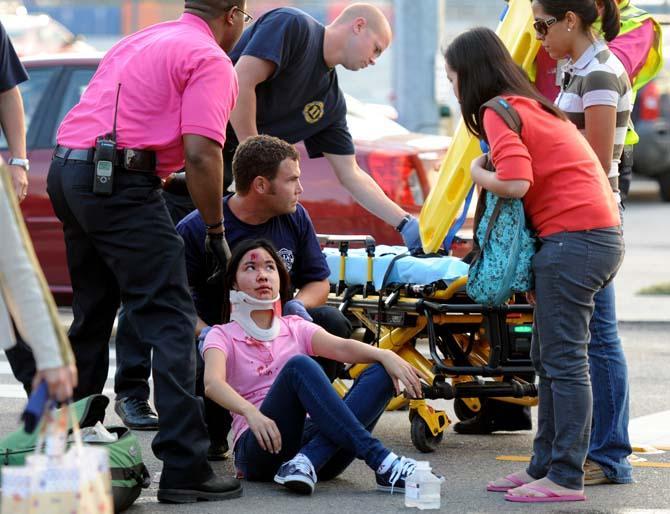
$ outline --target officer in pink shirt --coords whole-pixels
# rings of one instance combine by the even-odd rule
[[[214,280],[221,274],[230,253],[223,234],[221,194],[223,182],[222,147],[225,141],[225,128],[238,93],[237,77],[227,53],[240,37],[247,17],[245,0],[185,0],[185,12],[178,20],[154,25],[125,38],[108,51],[80,102],[66,115],[58,131],[57,144],[48,177],[48,192],[58,218],[62,220],[73,291],[73,322],[69,334],[81,375],[75,398],[102,392],[107,373],[109,337],[121,301],[126,313],[120,320],[119,332],[135,332],[137,341],[152,347],[156,406],[160,417],[160,428],[152,449],[163,462],[158,501],[180,503],[240,497],[242,490],[238,480],[216,477],[207,461],[208,439],[201,402],[194,397],[195,351],[192,341],[196,316],[187,284],[183,244],[170,219],[160,190],[161,178],[185,166],[191,194],[207,225],[206,246]]]

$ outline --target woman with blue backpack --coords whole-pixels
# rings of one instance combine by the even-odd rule
[[[476,28],[459,35],[449,46],[445,55],[447,73],[460,104],[465,125],[473,135],[488,142],[491,151],[472,162],[471,172],[473,183],[503,198],[522,198],[527,219],[538,237],[539,245],[532,262],[535,286],[530,295],[535,304],[531,357],[539,379],[538,429],[533,446],[533,456],[527,469],[489,483],[487,491],[506,491],[505,500],[528,503],[583,500],[583,466],[588,448],[592,406],[587,351],[589,324],[594,308],[594,296],[613,279],[625,254],[618,210],[605,174],[593,150],[564,113],[537,92],[494,32],[485,28]],[[519,134],[493,109],[481,107],[493,98],[521,119],[521,129]],[[489,158],[496,172],[490,172],[486,165]]]

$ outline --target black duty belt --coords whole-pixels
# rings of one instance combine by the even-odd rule
[[[154,151],[123,148],[125,149],[117,149],[117,160],[116,165],[127,170],[153,173],[156,168],[156,157]],[[81,149],[72,149],[58,144],[54,152],[54,156],[63,159],[81,161],[93,164],[95,155],[95,148]]]

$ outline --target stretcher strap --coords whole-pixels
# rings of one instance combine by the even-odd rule
[[[470,189],[464,202],[464,206],[459,218],[456,219],[449,230],[445,238],[444,243],[444,250],[448,253],[451,247],[454,238],[457,233],[462,227],[466,219],[470,204],[472,199],[474,188],[474,184]]]

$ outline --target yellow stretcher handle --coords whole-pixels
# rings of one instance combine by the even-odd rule
[[[424,251],[430,253],[438,251],[448,231],[459,212],[472,183],[470,175],[470,162],[481,153],[479,142],[467,130],[461,118],[458,124],[449,149],[441,165],[437,181],[423,206],[420,216],[420,234]],[[508,10],[496,31],[516,62],[528,72],[531,68],[540,45],[532,25],[534,20],[529,0],[509,0]]]

